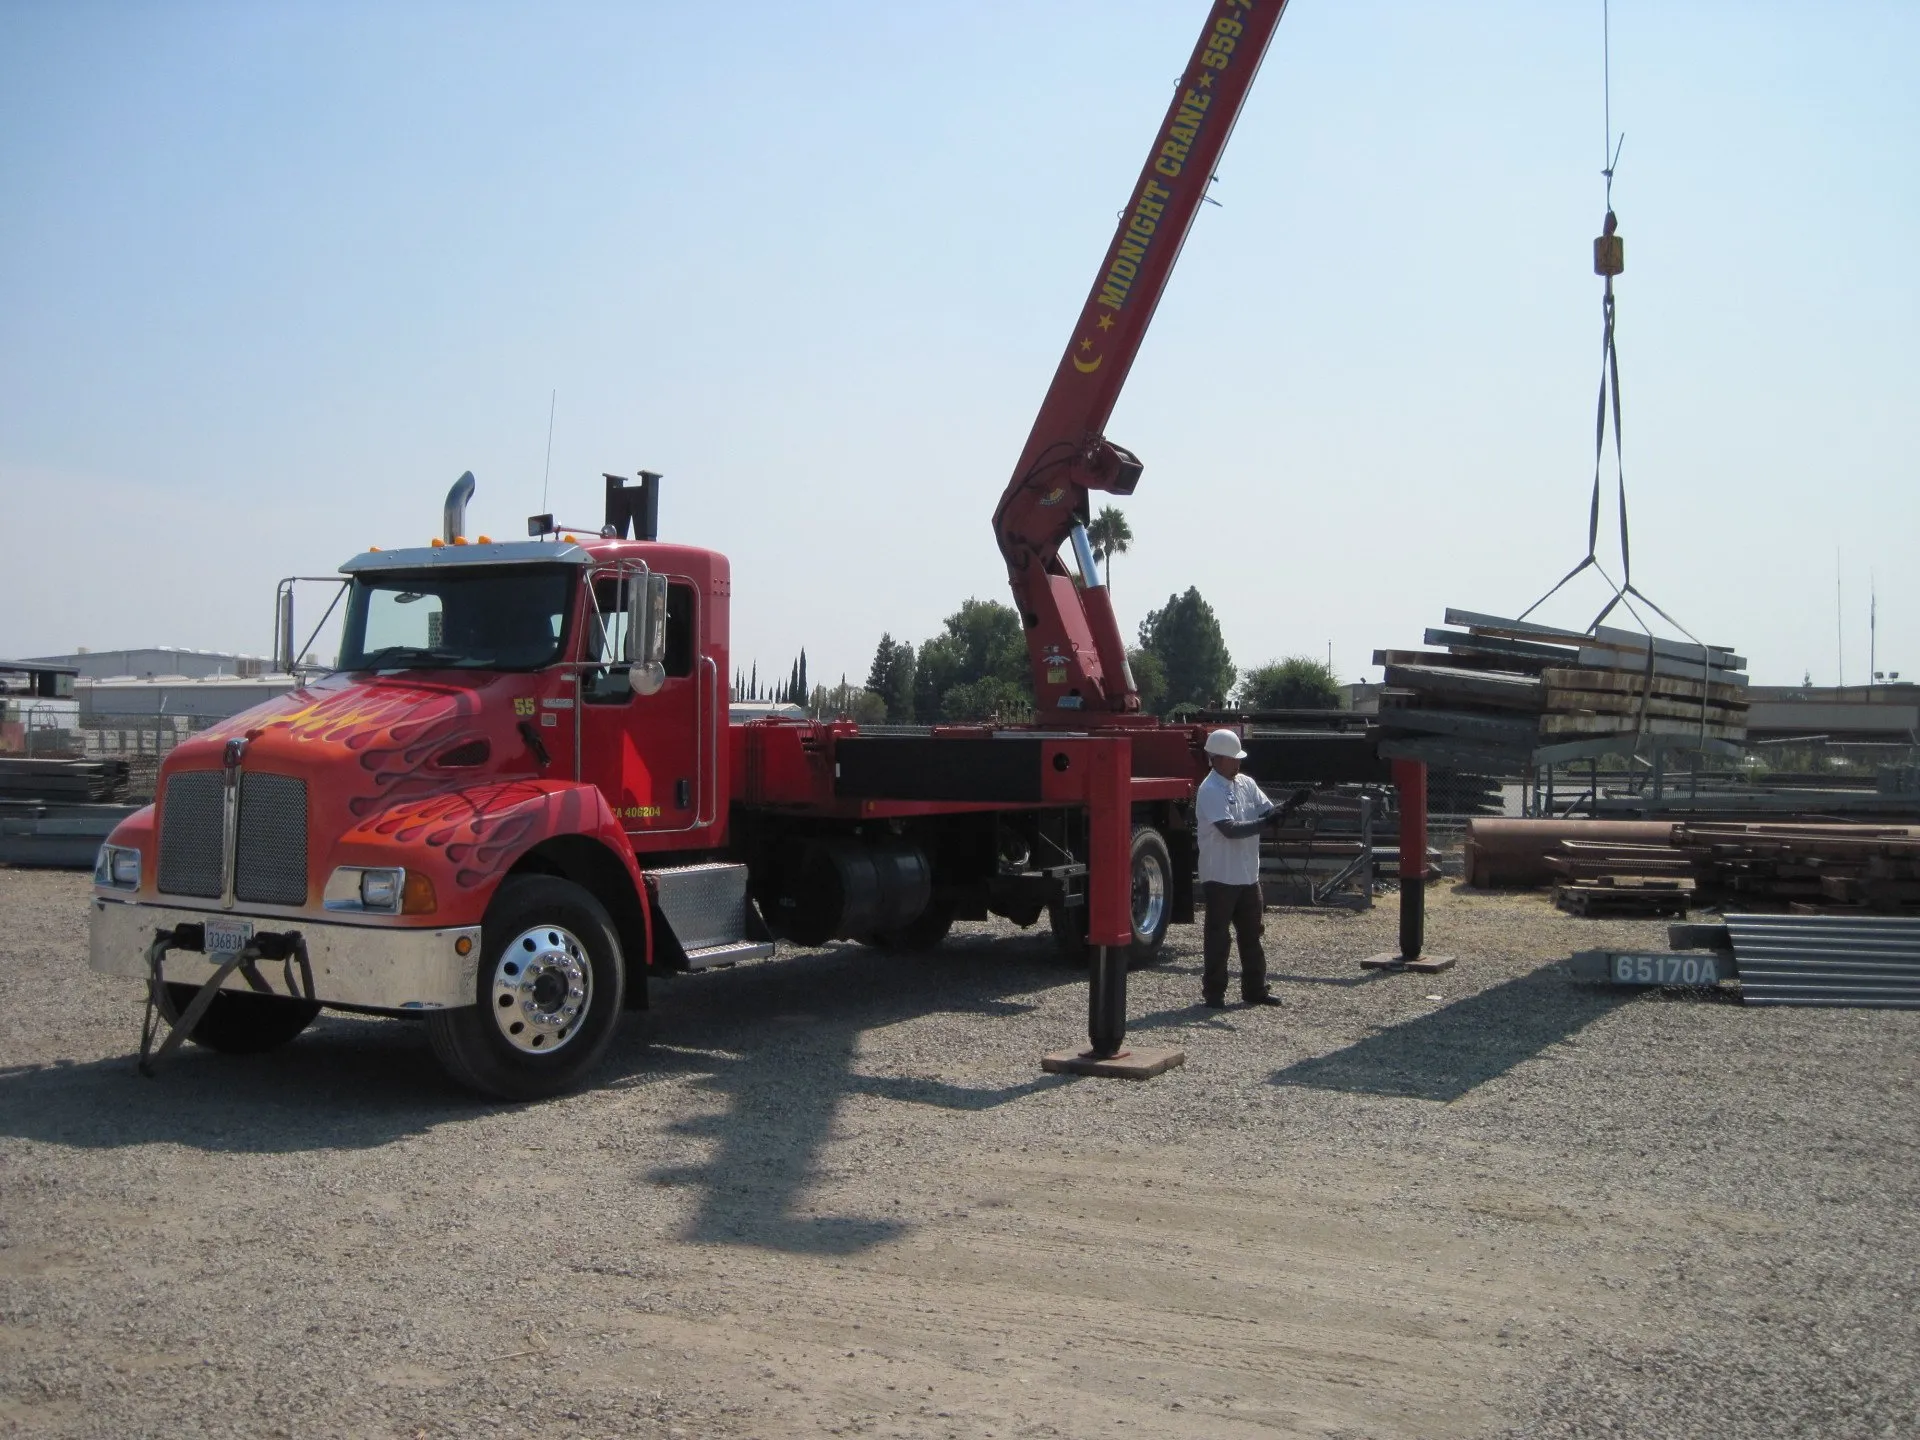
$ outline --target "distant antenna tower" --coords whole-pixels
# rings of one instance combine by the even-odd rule
[[[1836,553],[1836,641],[1837,645],[1836,686],[1844,688],[1844,624],[1841,555],[1837,548]]]

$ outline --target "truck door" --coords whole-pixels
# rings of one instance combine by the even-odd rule
[[[715,702],[702,683],[708,669],[698,652],[700,592],[689,578],[669,576],[664,684],[652,695],[634,694],[623,661],[629,575],[601,570],[592,576],[586,598],[579,698],[581,714],[577,778],[598,785],[629,835],[694,831],[713,824],[717,731]]]

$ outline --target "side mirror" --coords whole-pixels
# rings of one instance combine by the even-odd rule
[[[667,577],[644,571],[628,579],[628,611],[624,658],[630,666],[630,681],[635,693],[645,695],[656,693],[665,682],[664,662],[667,622]]]
[[[276,673],[292,674],[295,659],[294,596],[291,581],[282,581],[276,594],[274,648],[273,663]]]

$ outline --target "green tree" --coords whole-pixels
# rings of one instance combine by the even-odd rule
[[[1021,686],[995,676],[985,676],[979,680],[950,687],[941,698],[940,719],[952,723],[972,722],[998,724],[1022,722],[1031,719],[1033,704],[1031,697]]]
[[[1031,704],[1031,686],[1025,641],[1017,613],[1010,607],[999,602],[970,599],[944,621],[943,632],[924,642],[918,651],[913,678],[914,720],[925,725],[945,719],[944,701],[947,691],[992,677],[1012,686]]]
[[[1325,662],[1308,656],[1291,656],[1250,669],[1243,674],[1237,693],[1237,705],[1252,710],[1307,709],[1334,709],[1340,707],[1341,691],[1336,676]]]
[[[1140,647],[1157,657],[1166,675],[1162,703],[1167,713],[1180,706],[1214,707],[1223,704],[1235,681],[1235,671],[1216,616],[1195,587],[1191,587],[1182,595],[1170,595],[1167,605],[1148,614],[1139,629]]]
[[[884,723],[886,719],[885,701],[870,689],[851,685],[844,675],[837,687],[815,686],[807,706],[810,717],[823,720],[850,719],[864,726]]]
[[[1115,506],[1104,506],[1088,527],[1089,539],[1110,584],[1111,574],[1110,560],[1115,554],[1128,552],[1133,535],[1122,511]]]
[[[941,700],[947,689],[965,683],[965,658],[963,648],[951,635],[941,634],[926,641],[920,646],[915,669],[913,719],[917,724],[932,724],[941,719]]]
[[[1160,707],[1166,691],[1166,672],[1158,656],[1143,648],[1135,648],[1126,652],[1143,712],[1151,714],[1160,713]]]
[[[889,634],[882,633],[865,689],[881,697],[885,708],[885,719],[894,723],[911,723],[914,717],[914,686],[916,663],[914,647],[906,642],[894,642]]]
[[[964,659],[965,679],[970,680],[992,676],[1020,686],[1029,683],[1026,645],[1018,615],[1013,608],[1000,602],[969,599],[944,622],[946,633],[959,643]]]

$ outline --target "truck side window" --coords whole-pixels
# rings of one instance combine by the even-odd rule
[[[668,585],[667,630],[664,660],[665,673],[669,677],[684,677],[693,674],[695,654],[694,618],[696,594],[693,586],[677,582]]]
[[[626,629],[626,598],[624,584],[612,578],[601,578],[594,583],[593,597],[598,609],[598,620],[589,612],[583,657],[597,667],[585,672],[584,694],[589,703],[623,703],[631,697],[626,666],[621,660]],[[691,585],[677,582],[669,584],[664,669],[668,678],[685,678],[693,673],[696,655],[695,630],[696,589]]]
[[[624,586],[615,578],[603,578],[595,581],[583,639],[582,657],[597,667],[583,672],[583,695],[588,703],[615,704],[625,702],[632,697],[627,675],[628,667],[621,662],[626,626]]]

